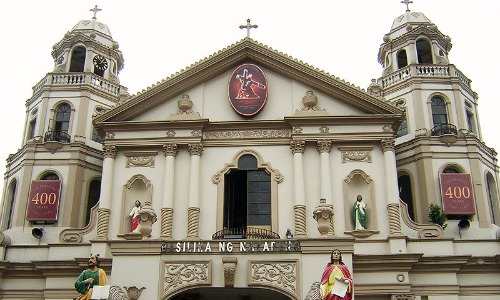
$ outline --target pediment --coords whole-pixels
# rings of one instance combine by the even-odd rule
[[[217,121],[245,120],[249,119],[232,112],[229,103],[227,85],[233,69],[243,63],[250,63],[260,66],[269,82],[269,90],[268,101],[260,113],[253,118],[259,120],[274,120],[292,116],[303,109],[302,99],[309,90],[319,99],[317,114],[345,116],[375,114],[402,114],[401,110],[383,101],[368,94],[362,90],[333,76],[254,41],[246,38],[185,69],[133,96],[125,102],[95,118],[94,121],[96,125],[107,122],[136,121],[142,122],[167,120],[178,111],[177,102],[185,94],[193,103],[193,111],[199,113],[199,118]]]

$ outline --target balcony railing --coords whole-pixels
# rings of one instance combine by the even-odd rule
[[[448,65],[438,65],[432,64],[428,65],[418,64],[412,64],[398,70],[385,76],[378,79],[378,83],[384,88],[390,87],[409,78],[456,78],[468,88],[471,89],[471,80],[469,79],[460,71],[452,64]]]
[[[55,142],[66,143],[70,143],[71,139],[71,136],[65,131],[47,131],[44,135],[44,142]]]
[[[251,227],[245,227],[241,228],[226,228],[217,232],[212,235],[212,240],[231,239],[280,239],[279,234],[266,229]]]
[[[119,96],[120,92],[120,85],[104,79],[101,77],[92,73],[49,73],[33,87],[33,93],[35,94],[43,88],[47,86],[80,86],[87,85],[110,94],[114,96]]]
[[[458,134],[457,128],[455,125],[451,124],[441,124],[434,126],[431,131],[431,135],[434,136],[453,135],[457,136],[456,135]]]

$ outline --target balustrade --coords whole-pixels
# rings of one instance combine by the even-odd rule
[[[460,71],[453,65],[426,65],[414,64],[405,67],[392,73],[378,79],[378,83],[382,85],[383,88],[387,88],[392,86],[400,82],[412,77],[427,78],[456,78],[467,87],[471,89],[471,80],[469,79]]]
[[[120,85],[107,80],[97,75],[90,73],[49,73],[33,87],[33,92],[34,94],[41,90],[45,86],[64,86],[85,85],[89,85],[99,90],[106,92],[115,96],[118,96],[120,92]]]

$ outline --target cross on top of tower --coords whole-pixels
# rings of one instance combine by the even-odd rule
[[[249,19],[247,19],[247,24],[245,25],[240,25],[239,28],[242,29],[246,29],[247,33],[246,37],[249,38],[250,36],[250,30],[253,29],[258,28],[258,25],[253,25],[251,24],[251,20]]]
[[[404,0],[400,2],[403,4],[405,4],[407,9],[406,8],[406,12],[410,12],[409,5],[413,3],[413,1],[409,0]]]
[[[97,12],[101,11],[103,10],[97,7],[99,6],[95,5],[94,8],[90,9],[89,11],[93,12],[93,16],[92,19],[95,20],[96,20],[96,16]]]

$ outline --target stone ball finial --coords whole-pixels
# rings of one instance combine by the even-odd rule
[[[317,106],[318,102],[318,98],[314,93],[313,91],[309,90],[308,90],[303,98],[302,97],[304,107],[308,109],[312,109]]]
[[[186,113],[190,112],[193,106],[193,102],[190,99],[189,95],[185,94],[183,95],[182,95],[178,102],[178,107],[181,113]]]

